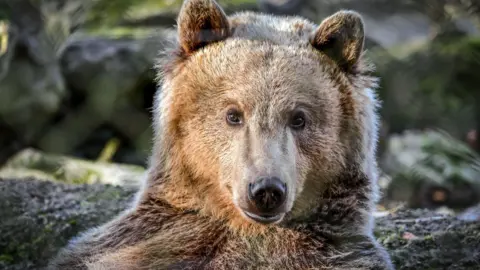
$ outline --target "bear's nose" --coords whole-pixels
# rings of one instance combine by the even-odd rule
[[[282,182],[279,178],[275,177],[260,177],[253,183],[249,183],[249,190],[248,195],[249,199],[256,207],[260,212],[265,213],[274,212],[278,208],[283,205],[286,199],[286,184]]]

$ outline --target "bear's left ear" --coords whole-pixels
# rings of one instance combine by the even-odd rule
[[[315,30],[310,39],[310,43],[317,49],[325,53],[337,63],[344,72],[351,72],[353,67],[356,65],[361,56],[364,44],[364,24],[360,14],[353,11],[340,11],[323,20],[319,27]]]
[[[190,54],[203,47],[213,42],[225,39],[230,35],[230,28],[227,16],[221,7],[213,0],[185,0],[182,6],[177,20],[178,22],[178,27],[179,41],[181,46],[186,53]]]

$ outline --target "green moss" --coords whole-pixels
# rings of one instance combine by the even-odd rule
[[[0,254],[0,262],[10,263],[14,262],[14,257],[8,254]]]
[[[67,223],[72,226],[74,226],[78,224],[78,221],[75,219],[70,219]]]
[[[89,184],[94,182],[95,180],[100,178],[101,176],[101,174],[91,169],[86,169],[80,177],[74,178],[70,180],[71,183],[76,184]]]
[[[118,189],[110,188],[106,188],[105,191],[102,192],[88,197],[86,199],[87,202],[96,202],[100,200],[116,200],[120,199],[121,195],[122,195]]]
[[[398,234],[396,233],[382,233],[382,235],[380,235],[376,236],[376,238],[380,243],[385,244],[386,244],[393,241],[398,238]]]
[[[434,239],[432,235],[427,235],[423,237],[423,239],[428,241],[429,240],[433,240]]]
[[[37,152],[32,151],[28,151],[27,153],[20,158],[13,158],[9,161],[9,165],[13,167],[21,167],[27,169],[41,171],[48,174],[54,174],[62,166],[62,162],[58,160],[49,159],[49,155],[42,155]]]

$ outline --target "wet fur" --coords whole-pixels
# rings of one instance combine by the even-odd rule
[[[70,242],[50,265],[51,269],[393,269],[388,255],[372,236],[372,213],[377,191],[375,153],[377,134],[376,100],[373,92],[377,80],[368,74],[373,70],[362,55],[363,25],[353,13],[339,13],[320,26],[298,17],[276,17],[248,12],[236,14],[224,21],[224,14],[213,0],[191,0],[184,3],[184,12],[179,15],[179,37],[162,53],[158,67],[162,87],[157,93],[153,125],[155,132],[153,153],[150,161],[148,177],[131,208],[107,224],[86,232]],[[298,98],[329,101],[318,107],[313,118],[324,121],[322,134],[298,139],[298,166],[294,170],[305,179],[294,202],[293,207],[281,223],[267,226],[254,223],[242,216],[232,201],[230,184],[218,184],[228,172],[221,171],[218,165],[232,163],[231,157],[221,155],[232,145],[221,137],[224,127],[213,127],[203,123],[214,120],[200,117],[212,117],[217,106],[226,100],[221,99],[223,89],[238,89],[239,99],[261,105],[266,100],[276,108],[289,105],[292,86],[298,88]],[[265,114],[260,128],[264,138],[275,138],[274,121]],[[210,18],[195,18],[198,9],[211,14]],[[278,143],[287,143],[288,138],[280,137]],[[203,32],[206,24],[214,31]],[[244,61],[240,59],[255,59],[260,62]],[[263,113],[270,115],[267,106]],[[243,65],[234,65],[235,60]]]

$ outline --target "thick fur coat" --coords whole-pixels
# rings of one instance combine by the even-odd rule
[[[221,7],[213,0],[186,0],[178,17],[178,38],[161,55],[158,62],[160,85],[154,109],[154,145],[147,178],[132,207],[113,220],[72,240],[51,263],[51,269],[393,269],[389,256],[372,235],[372,215],[377,189],[377,166],[375,160],[377,137],[377,103],[374,93],[376,79],[370,75],[372,68],[363,55],[364,27],[360,14],[350,11],[340,11],[327,18],[319,25],[298,17],[281,17],[245,12],[227,17]],[[275,217],[275,222],[265,224],[247,215],[252,207],[247,194],[248,188],[259,175],[275,176],[285,187],[285,201]]]

